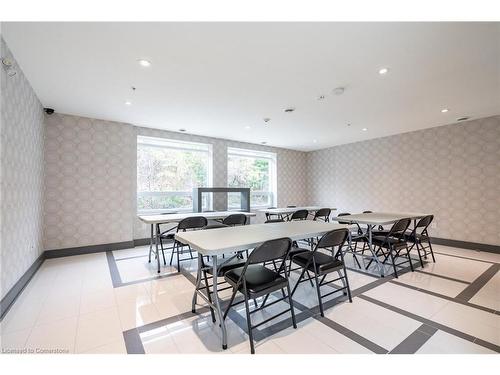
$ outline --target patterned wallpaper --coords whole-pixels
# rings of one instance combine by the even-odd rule
[[[308,153],[307,157],[308,177],[308,200],[312,204],[335,204],[340,211],[359,212],[369,209],[375,211],[414,211],[434,214],[436,227],[431,229],[431,236],[465,241],[500,245],[500,115],[476,120],[345,145]]]
[[[130,212],[134,211],[136,147],[133,128],[129,125],[68,115],[55,114],[46,116],[45,165],[44,245],[47,250],[53,249],[119,242],[132,240],[133,217]]]
[[[276,152],[277,156],[278,170],[278,205],[295,204],[299,205],[306,204],[306,155],[302,152],[166,131],[132,126],[127,124],[112,122],[61,114],[46,116],[45,162],[46,168],[45,179],[44,244],[46,249],[55,249],[127,241],[137,238],[149,237],[149,228],[136,218],[136,135],[142,135],[213,144],[213,178],[214,186],[227,186],[227,147],[237,147]],[[264,215],[260,214],[253,222],[258,222],[264,220]]]
[[[43,251],[42,241],[43,179],[43,144],[44,140],[43,109],[33,90],[20,68],[16,65],[17,74],[12,77],[7,76],[5,70],[1,67],[1,145],[0,149],[1,161],[1,195],[0,199],[1,225],[0,241],[1,257],[1,297],[3,298],[8,291],[34,262]],[[1,39],[1,57],[14,58],[3,39]]]

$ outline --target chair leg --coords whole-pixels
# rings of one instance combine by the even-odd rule
[[[169,265],[172,265],[172,261],[173,261],[174,254],[177,250],[177,241],[174,241],[173,248],[172,246],[172,251],[170,260]]]
[[[250,342],[251,354],[255,354],[255,350],[254,346],[252,330],[251,325],[251,320],[249,307],[248,300],[248,296],[246,292],[246,287],[244,287],[244,293],[245,293],[244,297],[246,312],[247,324],[249,340]]]
[[[160,245],[162,253],[163,261],[164,261],[164,265],[166,265],[166,261],[164,251],[163,243],[160,235],[159,240],[160,238]]]
[[[389,248],[389,254],[392,262],[395,278],[398,278],[397,270],[395,262],[394,256],[392,252],[392,250],[393,249]]]
[[[295,292],[300,282],[301,281],[306,270],[306,268],[303,268],[303,269],[300,275],[298,280],[297,281],[297,282],[292,291],[292,297]]]
[[[412,262],[412,258],[411,260],[410,253],[408,247],[409,246],[406,246],[406,250],[408,259],[410,264],[410,268],[412,272],[414,272],[414,268]]]
[[[233,292],[229,301],[229,303],[227,307],[225,313],[224,311],[223,319],[225,320],[228,314],[228,312],[231,307],[235,297],[236,293],[237,293],[237,289],[233,287]]]
[[[188,246],[190,254],[190,258],[193,259],[195,259],[193,257],[192,250],[189,244]]]
[[[319,283],[317,276],[317,274],[315,271],[314,275],[316,287],[318,297],[320,312],[320,314],[323,318],[324,316],[323,306],[322,302]]]
[[[344,272],[345,284],[347,288],[348,298],[349,298],[349,302],[352,303],[352,297],[350,289],[349,281],[348,280],[347,271],[345,265],[345,263],[343,267]]]
[[[421,250],[419,246],[419,242],[417,240],[415,243],[420,262],[422,268],[424,268],[424,265],[421,253]],[[421,249],[424,251],[425,253],[425,249]]]
[[[211,293],[209,288],[208,283],[207,272],[203,270],[203,274],[206,292],[207,293],[207,297],[210,303],[212,303]],[[209,306],[213,323],[215,323],[216,322],[214,310],[213,310],[212,306]]]
[[[306,270],[307,277],[308,277],[312,288],[313,286],[314,288],[314,285],[312,281],[312,279],[310,275],[308,270]]]
[[[180,253],[179,255],[180,251],[179,247],[178,245],[176,254],[177,256],[177,271],[180,272]]]
[[[429,247],[431,254],[434,264],[436,262],[435,259],[432,247],[430,240],[429,238],[428,241]]]
[[[287,280],[287,287],[286,285],[287,290],[288,298],[291,311],[292,320],[293,326],[295,329],[297,328],[296,319],[294,311],[293,301],[291,295],[289,283]]]

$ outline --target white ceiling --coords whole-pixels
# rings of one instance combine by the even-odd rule
[[[257,143],[266,141],[271,145],[301,150],[309,150],[447,124],[462,116],[483,117],[500,113],[500,23],[3,23],[1,32],[44,106],[53,108],[58,112],[124,122],[147,127],[175,130],[185,128],[189,133]],[[150,68],[140,67],[136,60],[143,58],[153,62]],[[336,96],[331,92],[338,85],[346,88],[344,95]],[[391,70],[384,76],[377,74],[383,66]],[[297,110],[289,115],[282,112],[287,106]],[[266,126],[263,120],[266,116],[272,119]],[[451,109],[445,114],[441,113],[442,107]],[[319,95],[327,96],[321,101],[316,100]],[[123,103],[128,100],[133,103],[130,107]],[[132,94],[131,86],[138,87]]]

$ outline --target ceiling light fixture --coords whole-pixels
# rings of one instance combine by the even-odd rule
[[[130,106],[132,103],[129,101],[125,101],[125,103],[124,104],[128,106]]]
[[[457,118],[456,120],[457,122],[466,121],[470,119],[470,117],[466,116],[465,117]]]
[[[446,108],[445,108],[441,110],[441,113],[446,113],[450,110]]]
[[[260,143],[263,145],[266,145],[268,143],[264,141]]]
[[[389,69],[387,68],[381,68],[378,73],[381,75],[384,75],[388,73]]]
[[[317,143],[317,140],[315,139],[314,138],[313,143]]]
[[[287,108],[283,111],[286,113],[290,113],[295,111],[295,108]]]
[[[143,59],[139,59],[138,62],[141,66],[145,67],[149,67],[151,66],[151,62],[147,60]]]
[[[178,130],[181,132],[186,132],[186,129],[182,128]]]
[[[250,130],[251,128],[251,127],[247,125],[246,127],[245,125],[245,129]]]
[[[266,123],[267,123],[272,119],[268,118],[265,118],[262,120]]]
[[[362,131],[367,131],[369,129],[365,128],[362,128]]]

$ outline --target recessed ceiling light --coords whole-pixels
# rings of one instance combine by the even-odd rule
[[[132,103],[130,101],[126,101],[124,104],[128,106],[130,106]]]
[[[313,143],[317,143],[317,140],[315,139],[314,138]]]
[[[246,127],[245,125],[245,129],[249,130],[250,128],[251,130],[251,127],[247,125]]]
[[[264,141],[265,142],[261,142],[262,145],[266,145],[268,143]]]
[[[441,110],[442,113],[446,113],[450,110],[446,108],[445,108]]]
[[[181,132],[185,132],[187,130],[183,128],[182,128],[178,130]]]
[[[268,118],[265,118],[262,120],[266,123],[267,123],[272,119]]]
[[[362,128],[362,131],[367,131],[369,129],[365,128]]]
[[[379,70],[379,74],[382,75],[384,75],[388,73],[389,69],[387,68],[382,68]]]
[[[149,67],[151,66],[151,62],[147,60],[143,59],[139,59],[138,62],[141,66],[145,67]]]
[[[351,123],[348,123],[347,126],[350,127],[351,125]]]
[[[295,111],[295,108],[287,108],[283,111],[286,113],[290,113]]]

